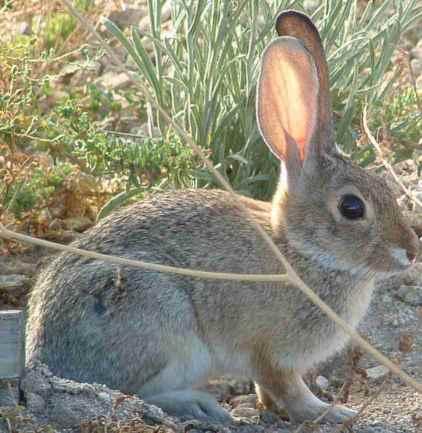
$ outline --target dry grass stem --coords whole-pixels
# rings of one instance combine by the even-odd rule
[[[0,236],[4,238],[18,241],[47,248],[73,253],[81,256],[119,265],[130,266],[163,273],[169,273],[197,278],[219,280],[231,280],[249,282],[271,282],[290,281],[289,277],[284,274],[249,274],[227,273],[210,272],[181,268],[125,258],[116,256],[103,254],[53,242],[41,239],[35,238],[8,230],[4,225],[0,224]]]

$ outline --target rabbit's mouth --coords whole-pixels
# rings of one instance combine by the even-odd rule
[[[412,266],[415,262],[415,258],[412,261],[408,259],[407,252],[403,248],[399,248],[395,247],[390,249],[390,255],[391,255],[394,268],[397,268],[398,273],[399,272],[405,270]]]
[[[415,260],[409,260],[406,250],[402,248],[396,247],[390,247],[385,250],[384,254],[378,250],[377,253],[377,257],[375,267],[380,275],[378,276],[384,277],[388,277],[395,274],[405,271],[415,264]]]

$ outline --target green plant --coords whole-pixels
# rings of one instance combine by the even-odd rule
[[[76,27],[76,22],[75,18],[66,13],[59,12],[54,14],[50,16],[48,20],[45,28],[43,32],[44,36],[45,46],[49,49],[53,48],[60,44],[69,37]]]
[[[46,171],[44,167],[36,165],[33,167],[29,166],[21,171],[20,176],[11,183],[9,188],[5,189],[1,198],[2,206],[12,212],[16,218],[20,218],[23,213],[40,207],[60,188],[66,177],[72,172],[72,166],[66,163],[60,163],[51,168]]]
[[[44,44],[47,50],[60,46],[69,37],[76,27],[76,19],[70,14],[63,12],[53,12],[47,19],[46,25],[42,32],[42,37],[44,40]],[[93,0],[75,0],[75,7],[82,12],[87,12],[93,6],[94,2]]]
[[[139,142],[131,140],[113,139],[106,142],[109,147],[108,152],[102,149],[101,155],[108,155],[108,163],[110,167],[110,173],[116,173],[117,171],[127,177],[126,189],[108,201],[100,211],[96,218],[100,219],[107,215],[116,208],[126,203],[133,198],[142,198],[146,192],[165,189],[186,188],[196,187],[195,175],[195,169],[198,165],[198,161],[193,155],[190,149],[183,145],[179,137],[172,135],[162,138],[146,138]]]
[[[260,55],[264,47],[274,35],[273,20],[280,10],[291,8],[304,9],[303,2],[291,0],[279,1],[245,1],[217,0],[210,2],[203,0],[173,2],[172,21],[175,33],[170,37],[163,34],[161,28],[161,1],[148,0],[151,31],[143,35],[134,27],[130,36],[126,36],[111,22],[106,22],[107,29],[122,43],[137,66],[141,79],[147,82],[158,104],[165,108],[193,137],[196,143],[210,151],[214,164],[232,183],[235,188],[244,193],[267,198],[273,190],[278,168],[263,146],[254,121],[254,91]],[[393,51],[401,34],[415,23],[422,15],[422,9],[415,0],[399,1],[387,0],[380,3],[368,2],[364,10],[359,10],[357,1],[345,1],[323,0],[310,12],[320,31],[326,48],[330,69],[334,108],[339,118],[336,129],[337,140],[347,152],[355,151],[357,109],[356,98],[373,103],[386,94],[390,83],[383,83],[384,75],[389,66]],[[158,112],[153,111],[153,118],[149,120],[165,131],[166,127]],[[214,182],[204,171],[200,177],[202,185]],[[144,46],[145,41],[152,42],[153,61]]]
[[[191,150],[183,146],[179,138],[172,134],[156,139],[146,137],[134,140],[125,139],[117,135],[101,132],[92,120],[88,112],[83,110],[74,99],[68,98],[56,107],[55,114],[51,116],[49,129],[53,134],[57,134],[58,124],[62,129],[60,152],[56,157],[63,157],[63,153],[76,157],[79,161],[84,163],[86,170],[97,175],[109,175],[127,179],[127,188],[134,187],[151,187],[156,185],[159,179],[161,184],[173,187],[183,187],[192,186],[192,173],[194,166],[194,160]],[[115,106],[113,99],[107,99],[109,106]],[[95,93],[95,99],[99,96]]]
[[[0,3],[0,12],[4,12],[8,10],[11,10],[13,6],[13,0],[2,0]]]
[[[75,7],[82,11],[89,11],[89,10],[94,4],[94,0],[75,0]]]
[[[394,147],[394,159],[399,160],[411,158],[416,148],[421,137],[422,125],[422,117],[417,105],[417,97],[413,88],[409,86],[394,92],[385,102],[377,101],[374,105],[374,109],[372,115],[372,124],[373,128],[380,128],[384,130],[384,135],[388,135],[387,139]]]
[[[16,137],[25,130],[30,129],[31,119],[23,114],[26,107],[33,101],[33,87],[30,78],[30,66],[28,59],[32,51],[32,38],[22,35],[7,43],[0,45],[0,63],[2,66],[2,77],[0,81],[0,138],[4,138],[14,144]]]

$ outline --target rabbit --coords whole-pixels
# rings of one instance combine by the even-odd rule
[[[300,12],[288,11],[280,14],[275,25],[279,35],[265,48],[257,87],[256,110],[258,126],[264,141],[281,165],[280,182],[271,204],[219,190],[187,190],[161,193],[117,211],[101,221],[72,245],[77,247],[112,255],[188,268],[220,272],[280,274],[285,270],[252,224],[257,222],[265,229],[302,279],[351,326],[356,327],[369,307],[375,278],[407,269],[414,263],[418,248],[418,239],[403,217],[390,190],[384,180],[360,168],[340,153],[334,142],[327,64],[319,33],[309,18]],[[174,416],[229,424],[233,418],[201,387],[210,378],[230,374],[250,377],[256,384],[257,395],[264,406],[274,409],[285,407],[292,422],[311,420],[326,412],[324,421],[338,423],[353,417],[356,411],[342,406],[331,406],[317,398],[309,389],[302,378],[305,372],[343,348],[350,337],[314,305],[292,283],[284,281],[269,283],[207,280],[111,264],[65,252],[54,259],[39,276],[29,300],[26,343],[28,363],[37,360],[47,364],[55,375],[79,381],[100,383],[140,397]]]

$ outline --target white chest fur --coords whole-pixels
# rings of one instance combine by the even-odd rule
[[[296,350],[288,352],[290,355],[283,362],[288,362],[290,367],[305,371],[328,358],[337,352],[343,349],[346,344],[350,340],[350,336],[337,325],[328,322],[328,325],[320,327],[316,326],[313,333],[308,338],[298,342]],[[371,299],[374,287],[373,279],[364,281],[353,288],[349,297],[344,300],[345,304],[343,310],[340,315],[352,328],[356,328],[367,312]]]

